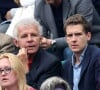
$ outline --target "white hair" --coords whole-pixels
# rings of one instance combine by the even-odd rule
[[[71,90],[69,85],[66,81],[59,77],[55,76],[53,77],[51,77],[45,80],[42,84],[40,88],[40,90]]]
[[[17,39],[18,37],[18,29],[20,26],[27,25],[27,26],[30,25],[37,26],[38,30],[40,35],[43,35],[43,31],[42,27],[39,22],[32,18],[27,18],[20,20],[15,26],[15,27],[13,31],[14,38]]]

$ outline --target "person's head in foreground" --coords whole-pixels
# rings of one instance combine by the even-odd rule
[[[5,54],[0,54],[0,90],[30,90],[31,87],[27,85],[26,84],[25,70],[22,63],[19,58],[15,55],[10,53],[3,53]]]
[[[43,82],[40,88],[40,90],[71,90],[69,84],[61,78],[59,77],[51,77],[49,78]]]

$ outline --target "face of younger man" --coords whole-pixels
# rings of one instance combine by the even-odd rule
[[[85,33],[83,28],[81,24],[77,24],[79,25],[71,25],[67,26],[66,31],[66,40],[71,50],[75,53],[81,53],[87,44],[91,37],[91,35],[88,31],[88,33]]]

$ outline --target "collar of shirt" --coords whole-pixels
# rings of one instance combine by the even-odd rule
[[[29,58],[28,61],[28,66],[30,70],[30,68],[33,60],[31,59],[33,58]]]
[[[77,68],[78,67],[80,66],[83,60],[84,55],[86,51],[88,45],[86,45],[86,46],[81,54],[79,58],[80,62],[81,63],[76,65],[75,62],[75,56],[73,52],[72,59],[72,66]]]

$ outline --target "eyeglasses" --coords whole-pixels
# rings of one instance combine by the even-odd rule
[[[0,75],[4,74],[2,73],[9,74],[11,72],[12,68],[10,67],[5,67],[4,69],[0,68]]]

